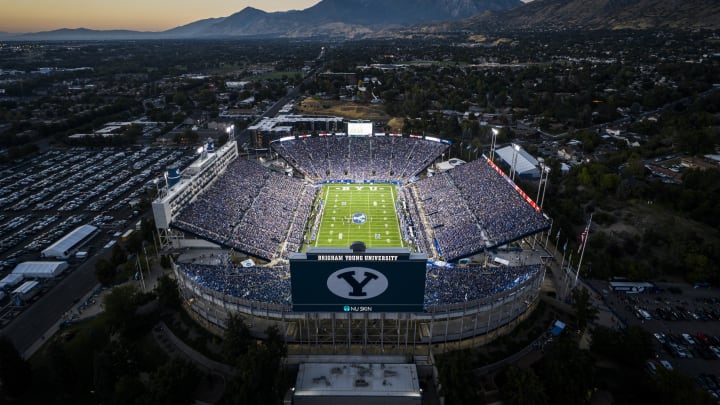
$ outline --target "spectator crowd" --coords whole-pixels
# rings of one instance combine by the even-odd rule
[[[272,148],[292,166],[309,179],[313,181],[334,180],[350,180],[354,181],[375,180],[406,180],[417,175],[449,148],[447,144],[415,138],[390,136],[353,137],[333,135],[335,136],[319,136],[272,143]]]
[[[523,198],[510,182],[502,176],[484,159],[479,159],[409,185],[409,194],[416,193],[424,211],[424,217],[429,228],[419,234],[433,234],[440,248],[438,254],[446,260],[451,261],[477,253],[487,249],[505,244],[543,230],[549,226],[549,221]],[[423,222],[415,218],[415,223],[423,227]],[[421,215],[415,211],[414,216]]]
[[[453,261],[517,240],[547,228],[550,222],[525,199],[508,179],[500,174],[484,159],[478,159],[441,173],[399,187],[399,211],[403,237],[430,256]],[[289,252],[299,251],[303,243],[313,239],[313,229],[308,227],[317,190],[308,182],[273,171],[254,161],[239,159],[230,164],[225,172],[205,191],[183,209],[173,223],[177,228],[256,257],[269,260],[288,257]],[[448,148],[446,144],[413,138],[390,136],[356,137],[340,136],[318,136],[272,143],[274,150],[300,172],[312,180],[394,180],[405,181],[416,176]]]
[[[310,213],[315,191],[313,187],[298,179],[289,177],[271,170],[253,161],[238,159],[229,165],[225,172],[203,193],[198,196],[196,200],[185,206],[172,224],[180,229],[223,245],[264,259],[271,260],[291,250],[296,252],[302,241],[302,235]]]
[[[486,298],[520,286],[540,273],[544,269],[542,264],[512,266],[487,266],[447,267],[428,264],[426,270],[424,308],[468,302]],[[189,263],[176,263],[177,268],[195,283],[212,290],[234,297],[247,300],[286,305],[291,305],[291,282],[289,266],[261,267],[245,267],[233,264],[228,254],[220,260],[220,265]]]

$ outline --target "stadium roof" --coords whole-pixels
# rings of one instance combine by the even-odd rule
[[[521,148],[517,153],[516,169],[519,176],[524,177],[539,177],[540,173],[538,167],[538,161],[531,155],[528,152]],[[495,152],[505,162],[508,167],[511,167],[514,159],[515,151],[511,145],[499,149]]]
[[[413,397],[420,398],[421,394],[415,364],[332,363],[306,363],[300,365],[294,393],[295,397],[339,396],[354,397]]]
[[[13,274],[21,275],[27,278],[47,278],[54,277],[60,274],[69,267],[67,263],[62,261],[54,261],[52,262],[24,262],[16,266],[12,273]]]
[[[69,252],[78,244],[99,229],[91,225],[82,225],[66,235],[42,251],[41,257],[67,257]]]
[[[280,132],[289,132],[293,129],[293,124],[300,122],[304,123],[321,122],[327,123],[334,122],[342,122],[345,120],[341,117],[333,117],[335,116],[326,117],[295,115],[289,114],[291,115],[282,115],[275,117],[265,117],[258,123],[247,128],[247,129],[251,131]]]

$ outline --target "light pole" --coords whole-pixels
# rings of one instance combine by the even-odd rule
[[[233,123],[232,125],[226,128],[226,132],[229,136],[229,140],[231,141],[234,140],[234,129],[235,127]]]
[[[494,162],[494,157],[495,153],[496,143],[497,136],[499,132],[497,128],[492,128],[492,138],[491,145],[490,160]]]
[[[535,202],[539,204],[540,202],[542,186],[543,178],[544,165],[544,161],[542,158],[538,158],[539,165],[540,169],[540,178],[538,188],[537,196],[535,200]]]
[[[514,183],[517,167],[516,169],[517,162],[517,158],[520,147],[519,145],[513,143],[512,146],[513,150],[513,154],[511,172],[511,179]]]
[[[547,188],[549,178],[549,174],[551,170],[550,167],[543,165],[542,168],[545,173],[545,184],[543,188],[542,196],[540,202],[540,208],[542,209],[543,207],[544,199]]]
[[[535,202],[539,205],[541,210],[542,210],[542,203],[540,200],[542,194],[541,193],[543,183],[543,179],[544,167],[543,160],[540,160],[542,158],[539,158],[540,171],[540,177],[538,190],[537,195]],[[537,239],[537,234],[535,234],[533,240],[532,248],[533,252],[535,250],[535,246]],[[547,184],[547,178],[546,176],[545,181]]]

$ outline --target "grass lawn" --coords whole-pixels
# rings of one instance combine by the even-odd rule
[[[323,204],[321,221],[315,239],[312,243],[312,247],[348,247],[353,241],[363,241],[367,247],[404,247],[396,209],[397,190],[394,184],[381,183],[379,184],[327,184],[323,186],[322,195]]]

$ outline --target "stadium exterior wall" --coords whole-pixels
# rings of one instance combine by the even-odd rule
[[[478,300],[446,305],[429,307],[422,313],[388,313],[374,312],[368,313],[292,312],[291,306],[243,299],[223,294],[198,284],[173,267],[185,304],[192,316],[209,330],[219,335],[223,333],[226,319],[233,313],[243,317],[255,336],[262,338],[267,327],[275,325],[284,334],[288,343],[309,346],[331,345],[334,352],[340,351],[355,352],[359,348],[365,353],[374,351],[416,354],[429,350],[425,346],[467,341],[474,345],[481,345],[507,333],[532,312],[540,298],[540,291],[544,277],[544,270],[538,273],[521,285],[509,290]]]

